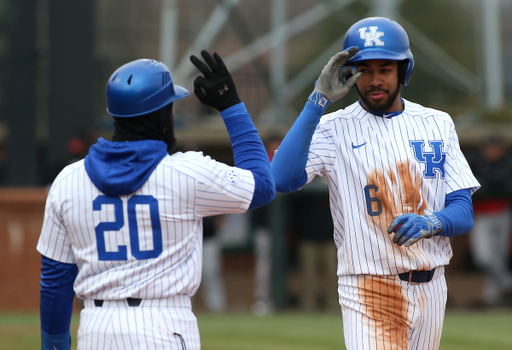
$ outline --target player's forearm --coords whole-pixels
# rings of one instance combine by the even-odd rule
[[[438,235],[448,237],[452,237],[468,233],[473,226],[474,219],[473,208],[471,198],[471,193],[469,189],[463,189],[451,193],[446,196],[446,200],[445,209],[439,212],[433,213],[438,217],[442,224],[442,228]]]
[[[275,183],[270,168],[270,164],[266,150],[245,106],[243,103],[239,103],[221,112],[223,118],[231,140],[235,166],[243,169],[250,170],[253,174],[255,182],[255,188],[252,200],[249,209],[254,209],[262,206],[270,202],[275,196]]]
[[[302,187],[307,181],[307,175],[305,169],[312,137],[317,126],[324,111],[324,108],[317,106],[310,102],[307,102],[303,110],[286,136],[279,147],[272,160],[271,165],[277,191],[284,193],[292,192]]]
[[[71,320],[74,296],[73,285],[78,271],[76,264],[67,264],[58,262],[43,256],[42,261],[40,289],[40,313],[42,336],[43,350],[47,345],[49,350],[55,346],[59,349],[63,349],[62,344],[66,343],[65,339],[70,337],[69,329]]]

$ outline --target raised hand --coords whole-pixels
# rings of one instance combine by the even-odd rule
[[[221,57],[216,53],[212,55],[205,50],[201,50],[201,54],[206,64],[194,55],[189,56],[191,61],[203,75],[197,76],[194,81],[194,93],[202,103],[218,110],[222,111],[232,106],[241,102],[236,89],[234,82]]]
[[[360,50],[356,47],[353,47],[345,51],[340,52],[333,56],[324,67],[315,86],[315,90],[326,97],[331,103],[345,96],[355,84],[361,73],[355,71],[354,66],[348,66],[344,67],[347,62]]]

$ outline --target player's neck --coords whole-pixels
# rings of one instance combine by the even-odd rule
[[[400,96],[400,94],[398,94],[398,95],[395,100],[395,101],[391,107],[391,108],[386,111],[387,112],[402,112],[404,109],[404,104]]]
[[[393,103],[389,108],[378,110],[376,110],[367,105],[363,99],[360,99],[360,103],[363,108],[364,109],[374,114],[379,115],[388,113],[403,112],[404,110],[404,104],[402,100],[399,95],[398,95]]]

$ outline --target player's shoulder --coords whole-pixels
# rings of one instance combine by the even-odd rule
[[[81,173],[81,172],[85,172],[84,159],[81,159],[70,164],[64,167],[60,172],[55,178],[49,186],[50,188],[50,193],[56,193],[67,192],[68,190],[66,187],[69,182],[70,181],[66,181],[71,177]]]
[[[405,107],[405,111],[404,112],[413,117],[426,118],[433,118],[439,121],[451,123],[453,124],[453,121],[451,117],[448,113],[434,108],[428,107],[403,99]]]
[[[209,156],[204,154],[200,151],[189,151],[185,152],[177,152],[164,158],[161,163],[162,166],[171,168],[175,171],[178,171],[185,174],[194,174],[203,169],[209,169],[215,166],[218,162],[213,159]]]
[[[65,166],[57,176],[54,181],[54,183],[59,182],[74,174],[81,171],[85,171],[84,160],[85,159],[81,159]]]
[[[193,163],[202,163],[212,161],[211,157],[202,153],[204,152],[198,151],[187,151],[185,152],[177,152],[169,156],[164,158],[165,161],[172,162],[176,164],[184,163],[184,164],[192,162]]]
[[[361,108],[359,102],[355,102],[347,107],[339,109],[333,112],[323,115],[320,121],[320,124],[328,124],[337,121],[347,121],[355,119],[363,119],[368,112]]]
[[[191,180],[211,186],[214,184],[225,184],[226,179],[231,183],[235,183],[230,179],[234,176],[238,178],[245,178],[248,176],[252,177],[252,173],[248,170],[228,165],[220,161],[214,159],[200,151],[189,151],[187,152],[177,152],[170,156],[165,157],[161,164],[168,170],[174,172],[178,172],[179,174],[187,177]]]

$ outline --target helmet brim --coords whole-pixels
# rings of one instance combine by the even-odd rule
[[[115,117],[127,118],[140,116],[146,114],[148,114],[164,107],[173,102],[184,98],[188,96],[189,95],[189,91],[185,88],[181,86],[177,85],[173,85],[174,90],[175,92],[173,96],[157,107],[153,109],[145,111],[141,113],[129,114],[130,115],[124,114],[116,114],[109,111],[109,108],[106,109],[109,114]]]
[[[177,85],[174,85],[175,93],[175,94],[173,97],[171,102],[187,97],[189,95],[189,91],[185,88],[181,86]]]
[[[371,49],[373,50],[360,51],[353,57],[347,62],[349,63],[362,61],[369,60],[395,60],[393,61],[411,60],[412,54],[408,55],[390,51],[386,50],[376,49]]]

